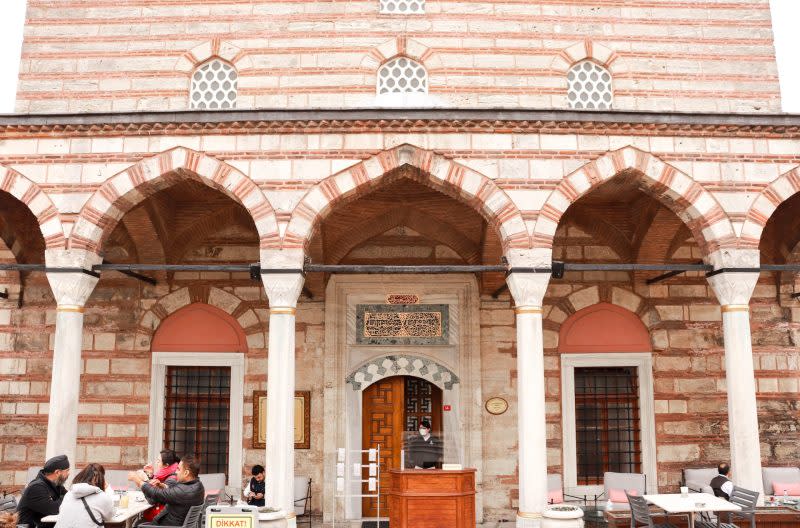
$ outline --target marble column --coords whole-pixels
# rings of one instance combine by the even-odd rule
[[[263,270],[276,269],[286,269],[287,273],[263,273],[262,279],[269,301],[270,317],[269,324],[267,389],[266,460],[266,504],[284,509],[287,513],[287,521],[291,527],[295,524],[294,501],[294,404],[295,380],[295,316],[297,303],[304,281],[302,273],[289,271],[302,269],[302,254],[264,250],[262,254],[261,265]]]
[[[759,277],[759,272],[722,272],[710,276],[708,280],[717,296],[721,306],[724,341],[732,479],[737,485],[761,493],[759,501],[764,502],[755,378],[754,374],[750,322],[749,302]],[[720,250],[708,259],[717,268],[759,268],[759,252],[750,250]]]
[[[513,272],[506,278],[515,305],[517,348],[517,405],[519,442],[518,446],[519,502],[516,524],[518,528],[532,528],[541,526],[543,512],[547,502],[547,459],[544,360],[543,352],[542,303],[551,274],[523,272],[514,272],[514,267],[532,267],[547,268],[551,265],[550,251],[517,251],[507,256]]]
[[[47,277],[57,303],[56,328],[53,356],[45,459],[60,454],[66,454],[74,468],[77,461],[76,456],[81,365],[81,356],[83,336],[83,314],[85,304],[98,281],[97,277],[81,272],[60,273],[48,272]],[[97,255],[81,250],[46,250],[46,263],[49,268],[82,268],[90,271],[92,265],[100,263],[102,259]]]

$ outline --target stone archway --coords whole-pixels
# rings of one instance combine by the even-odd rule
[[[348,375],[345,381],[352,386],[353,390],[363,390],[371,384],[387,377],[402,375],[418,377],[429,381],[443,390],[452,390],[454,384],[460,383],[457,375],[447,367],[433,360],[419,356],[402,354],[404,355],[388,355],[381,357],[377,357],[365,363]]]
[[[259,187],[246,175],[232,166],[209,155],[183,147],[179,147],[139,161],[106,181],[87,201],[80,213],[68,241],[68,247],[74,249],[85,249],[96,252],[101,248],[104,240],[128,211],[151,195],[168,187],[177,180],[193,179],[221,192],[243,206],[253,219],[262,249],[276,245],[279,239],[276,216],[271,205]]]
[[[511,198],[492,180],[477,172],[440,155],[408,144],[397,147],[383,152],[336,174],[327,177],[309,190],[292,212],[282,243],[284,249],[306,248],[319,224],[339,202],[352,199],[371,191],[394,170],[407,165],[417,168],[421,182],[472,207],[497,229],[503,248],[530,248],[530,238],[521,213]]]
[[[642,189],[673,211],[687,226],[705,254],[712,253],[721,247],[735,245],[737,238],[729,218],[712,194],[689,176],[650,153],[631,147],[626,147],[600,157],[564,178],[552,192],[543,206],[537,219],[532,237],[535,245],[542,247],[551,247],[560,220],[569,207],[579,199],[618,174],[629,172],[634,174]]]

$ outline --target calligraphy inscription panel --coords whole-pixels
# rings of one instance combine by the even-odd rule
[[[447,344],[449,340],[449,306],[444,304],[429,304],[395,305],[373,304],[373,305],[356,305],[356,342],[360,344],[383,345],[418,345]]]

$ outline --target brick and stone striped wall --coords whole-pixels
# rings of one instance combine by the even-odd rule
[[[228,61],[238,69],[238,108],[364,107],[376,105],[376,69],[398,53],[420,61],[428,70],[430,90],[422,104],[467,107],[567,108],[567,68],[586,57],[606,66],[613,75],[614,109],[632,110],[704,112],[780,112],[779,89],[768,0],[610,0],[598,3],[582,0],[427,0],[425,15],[379,15],[379,0],[280,1],[254,0],[187,1],[148,0],[29,0],[18,88],[17,112],[79,112],[189,109],[190,76],[195,67],[214,56]]]

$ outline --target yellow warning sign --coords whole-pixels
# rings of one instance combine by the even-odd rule
[[[232,514],[210,514],[207,518],[207,528],[254,528],[252,515]]]

